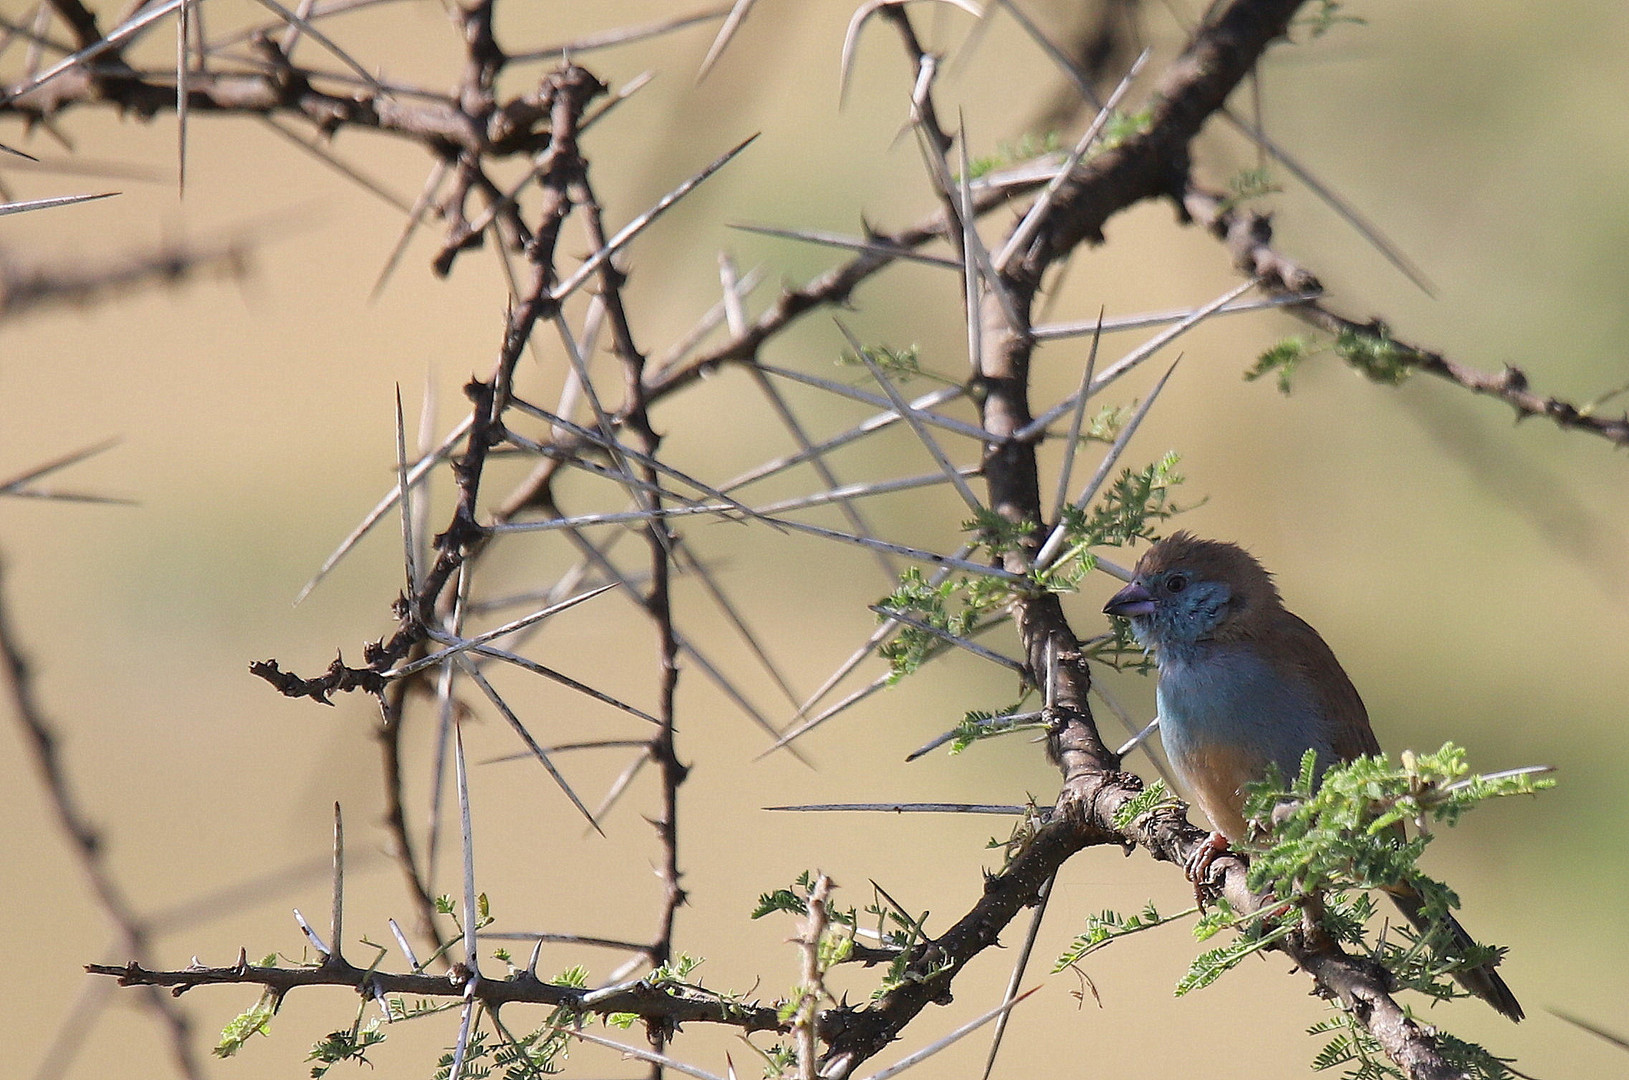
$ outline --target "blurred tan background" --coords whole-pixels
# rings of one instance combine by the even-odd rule
[[[307,674],[386,631],[401,569],[394,531],[372,537],[301,607],[289,602],[335,544],[393,481],[393,385],[413,403],[433,383],[443,431],[457,419],[462,381],[491,369],[505,305],[503,280],[489,252],[464,257],[446,282],[427,271],[434,232],[422,234],[380,299],[367,297],[402,224],[397,212],[250,119],[193,117],[186,199],[176,199],[174,117],[144,125],[80,111],[60,124],[78,151],[0,131],[53,164],[113,164],[151,178],[104,180],[0,165],[18,198],[119,188],[120,198],[0,221],[0,243],[15,262],[86,264],[170,241],[255,240],[249,272],[0,325],[0,477],[113,435],[121,445],[62,476],[59,486],[139,499],[136,508],[0,500],[6,597],[80,794],[166,965],[301,949],[290,906],[326,920],[325,861],[331,803],[344,803],[355,856],[381,852],[379,768],[366,701],[287,702],[245,671],[268,656]],[[1185,528],[1246,543],[1276,574],[1291,607],[1322,629],[1362,691],[1386,748],[1468,745],[1479,768],[1554,763],[1561,787],[1541,799],[1486,808],[1436,845],[1430,864],[1459,889],[1472,931],[1513,948],[1504,970],[1531,1015],[1518,1029],[1473,1002],[1425,1014],[1547,1078],[1622,1075],[1629,1057],[1548,1014],[1554,1008],[1629,1033],[1629,727],[1629,566],[1622,452],[1423,377],[1394,390],[1367,383],[1328,356],[1302,370],[1289,398],[1240,374],[1298,323],[1263,314],[1213,322],[1183,339],[1184,365],[1128,451],[1129,465],[1181,450]],[[1522,364],[1538,389],[1580,403],[1625,383],[1629,142],[1629,10],[1603,0],[1525,6],[1371,1],[1346,7],[1369,22],[1271,53],[1261,84],[1267,130],[1399,243],[1437,286],[1427,298],[1290,178],[1274,200],[1280,247],[1315,270],[1348,315],[1384,315],[1399,335],[1480,367]],[[717,252],[766,269],[770,283],[802,280],[842,256],[726,229],[734,221],[847,231],[912,223],[934,206],[913,144],[897,142],[911,79],[894,36],[875,25],[862,41],[846,110],[837,110],[837,57],[852,4],[762,2],[707,82],[693,82],[715,26],[579,58],[613,85],[653,68],[658,78],[591,134],[585,146],[613,227],[749,133],[760,141],[631,249],[631,303],[646,346],[660,349],[717,297]],[[776,997],[797,979],[790,921],[745,920],[758,895],[818,866],[863,906],[874,878],[941,929],[973,900],[1003,821],[767,815],[766,804],[884,799],[1051,801],[1057,775],[1022,737],[903,765],[904,754],[973,709],[1010,700],[1006,676],[956,660],[833,720],[804,742],[818,769],[759,754],[767,741],[691,668],[681,684],[681,755],[698,766],[682,794],[687,906],[677,938],[710,987]],[[1087,963],[1094,992],[1044,972],[1089,912],[1183,907],[1189,890],[1169,866],[1092,851],[1061,877],[1030,979],[1046,988],[1017,1012],[997,1075],[1301,1076],[1320,1044],[1302,1032],[1326,1013],[1276,956],[1179,1001],[1170,992],[1199,946],[1180,928],[1118,944]],[[14,968],[0,984],[7,1076],[171,1075],[162,1035],[122,991],[92,1027],[75,1010],[109,987],[80,973],[87,961],[119,961],[10,720],[0,730],[0,872]],[[504,927],[643,938],[656,912],[647,781],[593,839],[539,770],[516,761],[475,771],[479,879]],[[702,524],[687,528],[805,694],[865,637],[886,584],[871,559],[802,539]],[[1112,220],[1106,247],[1079,255],[1051,311],[1070,320],[1205,303],[1237,280],[1223,250],[1157,205]],[[1012,20],[1002,17],[939,86],[946,116],[962,110],[975,154],[1018,137],[1061,82]],[[746,378],[728,371],[656,413],[676,464],[718,481],[789,447]],[[954,280],[908,267],[863,287],[848,321],[865,340],[922,345],[924,364],[958,378],[966,359]],[[649,706],[654,638],[622,602],[600,602],[548,638],[556,665]],[[330,31],[392,78],[450,85],[458,46],[438,4],[421,2],[340,19]],[[298,1076],[311,1043],[353,1017],[351,997],[317,989],[289,999],[269,1038],[208,1069],[216,1077]],[[674,14],[672,3],[511,4],[499,33],[516,49]],[[878,1067],[987,1008],[1006,979],[1012,952],[986,956]],[[350,880],[349,933],[386,941],[385,918],[411,914],[395,870],[376,854]],[[944,493],[870,508],[885,536],[951,549],[959,504]],[[429,165],[419,151],[345,131],[334,150],[411,201]],[[627,730],[572,698],[510,681],[545,742]],[[457,1024],[423,1020],[372,1055],[382,1075],[428,1076]],[[773,344],[768,360],[829,376],[841,339],[820,313]],[[929,471],[932,462],[904,435],[840,459],[844,479]],[[545,583],[566,563],[557,545],[520,541],[491,567],[495,583]],[[256,992],[223,987],[185,996],[204,1047]],[[757,1067],[724,1033],[692,1028],[676,1052],[712,1070]],[[1074,387],[1085,345],[1065,342],[1040,353],[1037,402]],[[1214,184],[1255,159],[1238,139],[1210,135],[1199,163]],[[718,654],[773,717],[792,714],[736,645]],[[1180,38],[1173,10],[1155,3],[1143,15],[1157,70]],[[680,624],[697,641],[723,640],[720,620],[691,586]],[[573,781],[597,796],[624,762],[606,754],[569,762]],[[832,432],[865,413],[797,392],[811,427]],[[961,43],[969,21],[921,9],[917,22],[934,48]],[[930,1075],[977,1075],[983,1035],[923,1067]],[[1093,632],[1112,582],[1096,578],[1069,605],[1080,631]],[[1152,684],[1121,675],[1110,682],[1141,718],[1152,713]],[[471,731],[476,760],[513,751],[500,722]],[[422,722],[409,736],[421,820],[430,745]],[[630,1077],[643,1069],[584,1052],[572,1073]],[[547,972],[585,961],[602,977],[614,960],[564,949],[545,953]],[[1025,5],[1055,34],[1072,26],[1074,4]],[[262,16],[225,1],[207,6],[212,30]],[[1125,402],[1146,392],[1153,370],[1116,389]],[[534,387],[558,387],[559,374],[526,363]],[[174,44],[167,30],[147,43],[158,64]],[[875,971],[838,979],[864,997]],[[248,898],[209,900],[249,881]]]

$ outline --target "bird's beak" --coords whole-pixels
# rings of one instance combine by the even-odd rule
[[[1155,609],[1153,595],[1141,583],[1133,582],[1122,589],[1111,598],[1103,609],[1106,614],[1127,617],[1145,616],[1153,614]]]

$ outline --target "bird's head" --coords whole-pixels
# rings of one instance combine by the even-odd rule
[[[1270,576],[1255,558],[1235,544],[1200,539],[1182,530],[1155,543],[1139,560],[1131,582],[1110,599],[1103,611],[1128,618],[1139,641],[1146,647],[1179,646],[1206,640],[1225,640],[1248,637],[1257,620],[1270,614],[1282,602]]]

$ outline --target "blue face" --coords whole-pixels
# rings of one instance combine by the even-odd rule
[[[1227,616],[1233,593],[1231,587],[1223,582],[1197,579],[1179,567],[1150,574],[1139,581],[1152,598],[1152,613],[1133,616],[1131,622],[1138,639],[1144,646],[1175,646],[1192,644],[1210,638]]]

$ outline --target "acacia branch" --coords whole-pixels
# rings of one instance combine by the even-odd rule
[[[383,673],[426,638],[448,586],[462,565],[483,547],[487,534],[478,517],[480,490],[488,455],[504,438],[503,413],[510,399],[513,371],[537,322],[552,318],[559,306],[550,289],[556,277],[553,261],[561,224],[573,207],[569,191],[586,168],[576,149],[574,131],[585,107],[606,88],[584,69],[569,65],[550,75],[544,87],[557,137],[542,170],[545,201],[530,252],[531,282],[519,306],[511,310],[496,366],[489,380],[473,379],[465,388],[474,409],[463,453],[452,462],[459,495],[451,523],[434,540],[436,558],[413,595],[402,597],[397,603],[398,629],[387,639],[368,644],[364,651],[367,668],[352,668],[337,658],[322,677],[306,678],[280,671],[275,659],[250,665],[251,672],[266,679],[285,695],[309,697],[327,703],[330,694],[359,689],[378,694],[387,685]]]
[[[663,504],[656,461],[662,438],[651,425],[645,374],[647,358],[637,345],[622,296],[627,275],[607,256],[599,266],[600,297],[610,324],[614,352],[622,364],[625,398],[617,420],[628,429],[643,460],[639,473],[649,494],[641,499],[654,514],[644,528],[650,568],[650,585],[641,602],[656,627],[657,641],[659,729],[649,743],[649,756],[658,768],[661,808],[652,822],[662,851],[655,871],[662,889],[655,933],[647,955],[652,965],[665,965],[672,959],[677,911],[687,901],[679,861],[679,792],[690,770],[678,757],[676,742],[676,697],[679,681],[679,640],[674,624],[671,584],[676,541],[660,511]],[[601,208],[585,175],[580,180],[588,239],[596,251],[610,249]],[[673,1026],[646,1023],[652,1048],[661,1053],[667,1043]],[[661,1080],[662,1066],[652,1063],[652,1080]]]
[[[442,205],[452,227],[437,266],[445,268],[496,219],[526,248],[531,275],[509,319],[493,375],[469,384],[473,413],[463,454],[454,462],[458,507],[422,582],[399,600],[393,636],[367,647],[365,669],[336,662],[326,675],[308,680],[263,663],[254,669],[284,692],[325,701],[332,692],[359,688],[385,697],[385,671],[420,647],[449,602],[448,587],[492,539],[477,517],[481,485],[491,453],[513,438],[504,425],[515,364],[538,322],[560,316],[555,261],[562,223],[582,206],[599,263],[578,270],[596,276],[625,378],[622,408],[600,418],[603,443],[556,426],[537,471],[497,513],[553,508],[549,486],[558,462],[617,452],[619,431],[641,457],[639,480],[624,467],[621,479],[654,514],[644,527],[651,559],[650,580],[641,602],[658,629],[660,732],[649,745],[661,772],[662,910],[648,958],[658,963],[672,955],[674,913],[684,898],[678,863],[677,793],[686,771],[672,743],[678,648],[669,595],[672,551],[655,460],[660,441],[649,420],[651,405],[725,363],[755,363],[760,348],[805,312],[848,300],[857,286],[897,256],[870,249],[801,288],[786,290],[755,323],[735,328],[723,345],[670,367],[648,370],[623,309],[623,277],[607,241],[576,139],[587,102],[605,89],[587,72],[567,64],[534,94],[499,105],[491,88],[508,58],[492,36],[492,0],[465,0],[456,14],[468,48],[462,83],[455,96],[396,95],[360,88],[349,97],[317,90],[313,81],[343,79],[297,66],[269,38],[256,39],[266,70],[198,74],[188,91],[196,109],[303,115],[325,133],[358,124],[417,140],[453,165],[452,193]],[[1235,0],[1218,5],[1162,81],[1148,126],[1067,176],[1025,247],[968,317],[980,324],[983,360],[972,381],[987,439],[983,471],[994,510],[1035,530],[1003,558],[1010,575],[1026,574],[1046,533],[1033,437],[1020,437],[1033,421],[1028,395],[1034,348],[1030,313],[1045,276],[1083,244],[1099,242],[1107,219],[1143,199],[1188,193],[1191,141],[1301,6],[1296,0]],[[1051,748],[1065,777],[1059,801],[1030,839],[955,926],[912,951],[909,975],[872,1006],[823,1009],[815,1024],[827,1046],[821,1075],[841,1080],[891,1041],[930,1003],[946,1001],[961,967],[991,945],[1065,860],[1089,846],[1141,847],[1179,865],[1206,834],[1169,809],[1117,826],[1115,813],[1142,788],[1102,741],[1087,702],[1091,674],[1056,595],[1039,590],[1014,604],[1027,670],[1050,675]],[[132,984],[185,989],[211,983],[256,983],[281,994],[301,985],[345,985],[362,992],[471,997],[495,1008],[509,1001],[534,1001],[584,1013],[632,1012],[644,1018],[659,1041],[681,1021],[716,1022],[751,1031],[789,1029],[775,1009],[644,984],[607,993],[541,983],[529,972],[467,986],[458,968],[446,976],[365,971],[339,960],[311,968],[227,967],[169,971],[99,965],[87,969]],[[1279,946],[1312,975],[1319,992],[1339,998],[1414,1077],[1452,1077],[1427,1033],[1407,1021],[1389,994],[1387,976],[1308,930]],[[153,77],[102,68],[65,75],[0,107],[36,120],[99,97],[147,117],[174,105],[173,86]],[[484,171],[491,157],[540,151],[534,176],[545,195],[533,229]],[[913,228],[875,238],[881,247],[914,248],[936,239],[963,242],[955,206]],[[1240,911],[1256,910],[1240,859],[1224,859],[1221,889]],[[1263,242],[1250,249],[1256,274],[1274,267],[1286,289],[1295,275]],[[1037,183],[982,189],[972,209],[983,214]],[[888,9],[920,64],[923,58],[902,9]],[[396,683],[385,719],[398,740],[402,683]],[[470,220],[464,204],[473,191],[488,199],[487,215]],[[421,902],[428,895],[409,856]]]
[[[128,253],[123,259],[90,266],[24,265],[0,250],[0,321],[14,320],[51,307],[67,305],[84,306],[105,302],[125,293],[152,286],[173,286],[209,272],[238,279],[246,277],[249,269],[248,242],[233,242],[223,245],[192,248],[181,244]]]
[[[1360,323],[1337,312],[1321,299],[1286,305],[1286,311],[1335,338],[1382,344],[1388,357],[1405,369],[1428,373],[1477,394],[1493,397],[1512,407],[1518,420],[1547,416],[1560,427],[1593,433],[1620,447],[1629,446],[1629,412],[1619,419],[1596,414],[1590,407],[1531,392],[1526,372],[1510,364],[1497,373],[1466,365],[1435,351],[1397,339],[1379,318]],[[1268,291],[1281,295],[1318,290],[1318,282],[1313,273],[1275,249],[1269,215],[1235,206],[1224,196],[1190,183],[1179,204],[1185,215],[1223,241],[1240,270],[1260,278]]]
[[[467,986],[468,970],[457,964],[447,974],[395,973],[360,968],[342,961],[303,967],[266,967],[250,964],[242,952],[237,963],[223,967],[196,967],[174,970],[154,970],[135,963],[123,965],[87,964],[86,972],[116,978],[120,985],[168,987],[175,996],[204,985],[259,985],[281,996],[301,987],[341,985],[371,997],[396,993],[419,998],[462,998],[468,995],[492,1009],[515,1002],[563,1007],[582,1016],[631,1013],[658,1025],[709,1022],[727,1024],[745,1032],[789,1030],[773,1008],[736,1002],[695,991],[657,987],[642,983],[608,992],[545,982],[524,971],[505,979],[481,978],[472,989]]]
[[[347,127],[369,128],[435,147],[449,146],[474,153],[508,156],[535,152],[547,145],[547,132],[533,129],[545,114],[535,104],[519,98],[503,106],[492,133],[481,129],[448,96],[429,94],[411,101],[364,90],[348,93],[322,91],[313,84],[327,77],[323,72],[292,65],[275,52],[265,73],[196,71],[188,77],[188,110],[200,113],[265,116],[283,115],[304,119],[327,136]],[[76,68],[37,88],[0,103],[0,115],[10,113],[32,123],[47,122],[76,107],[111,104],[141,120],[148,120],[173,109],[177,98],[172,75],[168,83],[136,73],[122,74]],[[268,51],[276,47],[267,37],[260,47]]]
[[[1032,526],[1024,542],[1003,555],[1008,570],[1024,573],[1047,535],[1034,447],[1009,438],[1031,420],[1027,391],[1035,341],[1028,326],[1033,300],[1047,272],[1083,242],[1100,242],[1107,218],[1141,200],[1182,191],[1190,171],[1190,143],[1273,41],[1284,35],[1300,0],[1238,0],[1217,7],[1161,81],[1150,123],[1143,132],[1091,160],[1060,186],[1021,258],[1005,268],[984,299],[979,316],[985,341],[974,390],[992,441],[984,463],[992,508],[1013,523]],[[1113,836],[1114,811],[1137,786],[1118,778],[1118,758],[1102,743],[1086,699],[1091,677],[1056,595],[1043,592],[1019,596],[1014,603],[1016,620],[1031,672],[1047,672],[1055,717],[1049,745],[1066,778],[1058,816],[1064,821],[1080,813],[1083,827],[1098,835]],[[1320,993],[1338,998],[1412,1077],[1438,1079],[1459,1075],[1441,1056],[1431,1035],[1409,1021],[1389,995],[1387,976],[1350,957],[1320,934],[1303,934],[1281,945],[1314,979]],[[1180,866],[1205,834],[1173,813],[1162,818],[1148,832],[1120,837]],[[1242,860],[1229,862],[1222,890],[1242,913],[1257,911],[1263,902],[1245,886]],[[1014,310],[1023,322],[1012,325]]]
[[[827,1048],[822,1057],[821,1076],[841,1080],[896,1039],[924,1007],[948,1000],[954,980],[967,963],[998,942],[999,933],[1038,898],[1043,884],[1072,856],[1093,846],[1141,847],[1160,859],[1180,865],[1207,836],[1173,807],[1162,807],[1121,827],[1112,824],[1120,809],[1143,789],[1141,779],[1123,772],[1085,773],[1067,783],[1055,807],[1004,869],[988,878],[982,897],[948,931],[915,947],[905,977],[877,1002],[863,1006],[836,1006],[819,1011],[816,1027]],[[749,1032],[792,1030],[780,1006],[726,1000],[689,988],[670,988],[639,983],[606,992],[548,983],[522,971],[505,980],[482,979],[472,996],[490,1006],[521,1002],[560,1006],[580,1015],[634,1014],[661,1032],[683,1023],[714,1023]],[[1416,1080],[1451,1080],[1461,1075],[1440,1057],[1428,1032],[1407,1018],[1389,995],[1389,976],[1381,967],[1347,955],[1315,935],[1297,934],[1283,942],[1283,951],[1315,977],[1321,992],[1342,1000]],[[200,985],[253,984],[282,994],[306,986],[346,986],[370,996],[385,994],[454,998],[465,995],[464,972],[458,967],[446,975],[381,972],[334,961],[311,967],[260,967],[241,956],[235,965],[160,971],[137,965],[87,965],[87,972],[117,978],[121,985],[167,986],[177,995]],[[1243,860],[1231,855],[1218,860],[1223,894],[1242,912],[1260,908],[1262,898],[1248,891]]]

